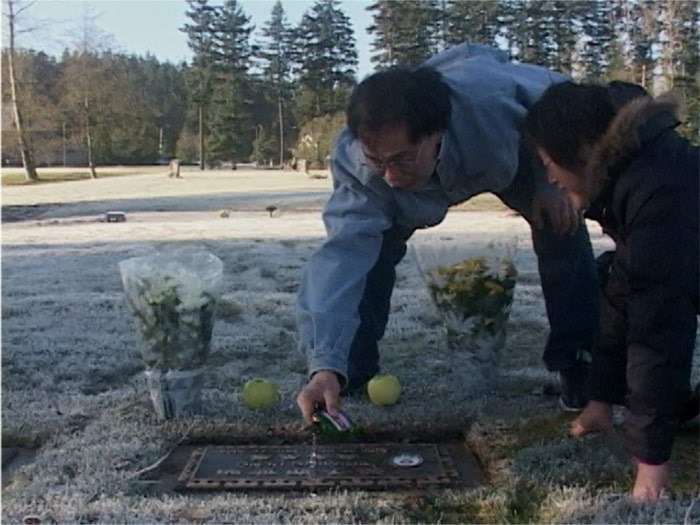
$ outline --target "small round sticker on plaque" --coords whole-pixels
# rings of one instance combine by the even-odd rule
[[[392,456],[390,461],[393,466],[398,467],[414,467],[419,465],[423,463],[423,457],[418,454],[400,453]]]

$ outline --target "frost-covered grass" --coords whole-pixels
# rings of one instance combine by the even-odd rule
[[[56,183],[69,181],[86,180],[91,178],[91,174],[89,168],[85,167],[38,167],[37,172],[40,183]],[[109,167],[97,167],[98,177],[110,177],[149,173],[167,173],[169,166],[111,166]],[[3,186],[28,185],[26,178],[25,170],[20,167],[3,167],[1,180]]]
[[[528,230],[523,219],[498,212],[453,212],[441,226],[418,234],[416,238],[480,245],[517,238],[518,280],[498,382],[486,391],[473,387],[473,363],[465,356],[447,349],[443,328],[412,256],[400,263],[390,320],[382,346],[382,370],[399,375],[404,389],[399,405],[378,408],[359,398],[349,398],[344,407],[360,425],[399,426],[405,421],[428,428],[434,421],[464,422],[465,440],[485,467],[486,483],[476,490],[436,489],[425,493],[340,490],[314,494],[144,494],[133,476],[165,454],[189,429],[190,435],[215,435],[219,428],[264,436],[270,428],[301,429],[293,397],[304,380],[304,362],[296,351],[294,304],[301,267],[324,237],[319,208],[330,181],[288,174],[222,172],[191,175],[174,182],[161,174],[52,184],[50,194],[41,187],[13,187],[6,204],[55,204],[32,209],[32,219],[2,224],[2,444],[36,447],[36,457],[3,480],[2,520],[19,523],[26,514],[38,514],[44,522],[153,523],[273,523],[542,522],[569,523],[700,523],[697,426],[680,432],[674,456],[676,475],[672,498],[657,505],[634,505],[626,499],[633,471],[616,445],[599,436],[575,442],[565,435],[570,416],[558,411],[556,397],[544,393],[557,379],[542,368],[541,357],[547,326]],[[124,296],[117,262],[152,250],[196,244],[224,261],[223,305],[215,326],[204,392],[205,408],[198,417],[159,422],[150,407],[138,353],[139,336]],[[269,411],[251,412],[238,402],[243,382],[258,375],[272,379],[280,386],[281,402]],[[125,224],[100,222],[103,211],[124,208],[128,212]],[[592,236],[597,252],[610,245],[593,224]],[[271,218],[265,207],[275,204],[282,212]]]

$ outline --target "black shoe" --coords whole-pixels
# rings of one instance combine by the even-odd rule
[[[588,384],[590,373],[590,363],[579,359],[573,366],[559,371],[561,390],[561,395],[559,401],[560,407],[565,411],[580,411],[585,407],[588,401]]]
[[[367,376],[359,378],[350,377],[346,388],[341,392],[341,396],[346,396],[350,397],[363,396],[367,391],[367,384],[373,376]]]

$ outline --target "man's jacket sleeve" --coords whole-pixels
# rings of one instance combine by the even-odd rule
[[[346,131],[339,136],[331,162],[334,189],[324,209],[323,216],[327,237],[322,246],[313,253],[304,270],[297,302],[297,318],[300,335],[300,350],[306,354],[310,375],[320,370],[333,370],[347,382],[347,363],[349,351],[356,331],[360,323],[358,309],[364,290],[367,275],[376,262],[382,244],[383,234],[391,225],[390,203],[378,193],[367,188],[352,174],[361,168],[353,152],[351,136]]]

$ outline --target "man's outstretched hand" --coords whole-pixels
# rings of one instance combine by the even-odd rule
[[[320,371],[315,373],[308,383],[302,388],[297,397],[297,404],[302,414],[304,421],[309,425],[313,424],[312,416],[319,405],[324,406],[326,410],[332,414],[336,414],[340,408],[340,393],[341,389],[338,377],[335,372],[329,371]]]

